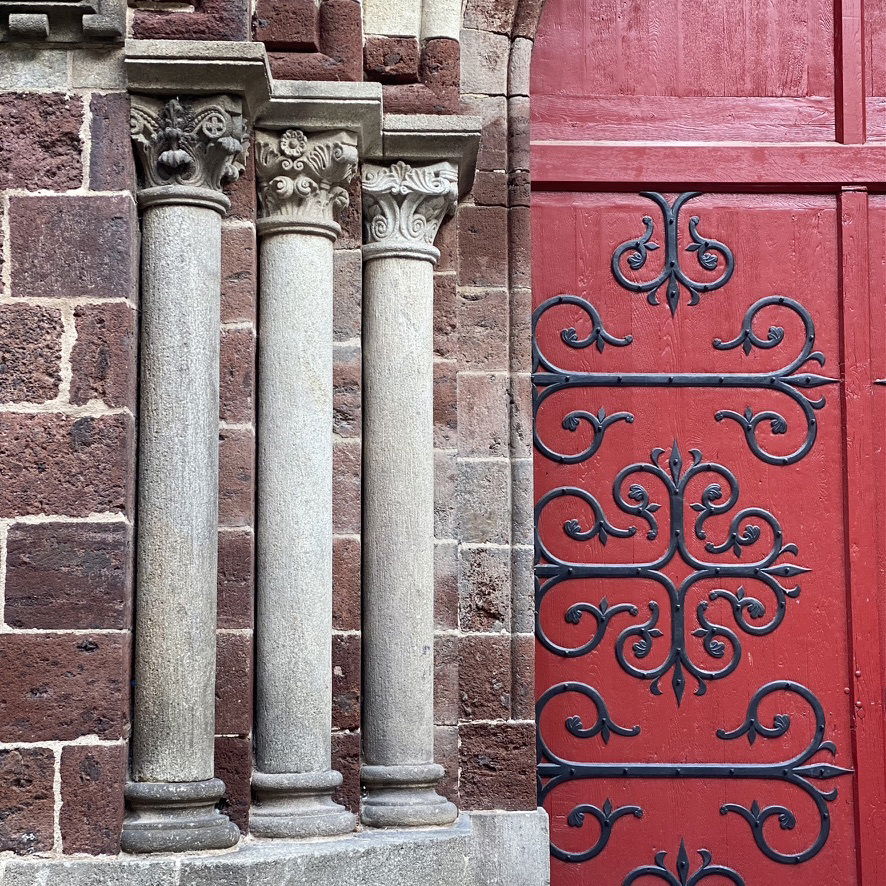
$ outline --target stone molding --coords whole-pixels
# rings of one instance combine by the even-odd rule
[[[124,34],[126,14],[125,0],[0,0],[0,40],[63,43],[122,40]]]
[[[139,167],[141,187],[147,189],[173,186],[206,189],[220,193],[223,185],[237,180],[243,172],[247,138],[240,99],[223,95],[206,98],[174,98],[167,100],[133,96],[130,121],[132,138]]]
[[[454,163],[445,161],[427,166],[415,167],[399,160],[389,166],[364,164],[362,180],[364,235],[364,258],[400,257],[421,259],[436,262],[440,252],[432,245],[444,218],[454,210],[458,200],[458,170]]]
[[[334,211],[346,208],[349,200],[345,186],[355,173],[359,160],[356,135],[344,131],[307,136],[301,129],[290,128],[280,133],[259,132],[256,138],[256,169],[258,180],[259,200],[262,217],[259,226],[261,234],[279,230],[317,232],[335,238],[340,230],[334,219]]]

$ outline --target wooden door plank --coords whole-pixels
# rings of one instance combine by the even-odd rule
[[[864,18],[863,0],[838,0],[836,7],[837,15],[835,25],[835,57],[836,139],[843,144],[864,144],[867,135],[866,112],[866,95],[864,37]]]

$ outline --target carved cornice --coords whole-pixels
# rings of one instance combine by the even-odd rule
[[[132,97],[131,132],[136,155],[139,161],[140,183],[144,189],[178,186],[190,189],[206,189],[220,193],[223,185],[237,180],[243,172],[247,138],[240,99],[223,96],[177,98],[166,100],[137,96]]]
[[[420,167],[413,167],[399,160],[390,166],[364,164],[362,180],[364,233],[364,257],[371,258],[398,256],[436,261],[440,254],[433,244],[442,221],[455,207],[458,196],[458,171],[454,163],[446,162]]]
[[[348,206],[348,194],[344,187],[352,177],[359,161],[356,135],[345,131],[307,135],[300,130],[292,128],[279,133],[262,132],[257,134],[256,163],[261,214],[260,231],[264,233],[286,230],[319,233],[335,238],[340,230],[334,219],[334,212]]]

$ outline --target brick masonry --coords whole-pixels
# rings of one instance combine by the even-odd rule
[[[0,635],[0,799],[0,851],[98,854],[118,852],[127,753],[132,612],[137,328],[137,219],[128,126],[128,100],[113,61],[76,50],[57,74],[0,95],[5,128],[0,153]],[[381,81],[387,111],[479,114],[485,121],[473,194],[438,236],[441,258],[435,273],[436,673],[436,754],[447,770],[443,790],[464,809],[534,808],[531,432],[529,395],[528,58],[540,3],[468,0],[461,40],[363,36],[357,0],[258,0],[251,21],[244,0],[197,0],[192,7],[159,1],[130,10],[130,32],[135,37],[264,40],[277,77]],[[228,787],[223,807],[243,831],[247,828],[251,764],[254,546],[256,284],[255,181],[250,156],[246,175],[228,191],[233,207],[223,225],[221,329],[219,575],[216,770]],[[355,185],[335,251],[333,755],[345,781],[337,798],[355,811],[359,804],[360,722],[361,212],[359,187]]]

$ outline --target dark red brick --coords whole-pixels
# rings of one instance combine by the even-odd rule
[[[73,419],[58,415],[0,413],[0,516],[7,517],[40,513],[76,516],[85,516],[94,512],[127,511],[131,505],[133,462],[133,434],[132,419],[125,415]]]
[[[535,715],[535,638],[531,634],[513,635],[511,639],[512,677],[512,719],[534,720]]]
[[[434,711],[435,723],[442,725],[457,724],[459,717],[459,649],[458,638],[450,635],[439,635],[435,638],[434,657]]]
[[[238,430],[225,430],[219,434],[219,524],[223,526],[248,526],[252,524],[254,508],[255,440],[252,431]]]
[[[63,849],[66,854],[81,853],[96,855],[101,854],[117,854],[120,850],[120,837],[124,813],[123,792],[126,778],[127,750],[124,745],[107,746],[68,746],[63,749],[61,761],[61,798],[60,825]]]
[[[277,50],[305,52],[319,50],[319,20],[317,0],[258,0],[255,7],[253,39],[264,42],[269,49]]]
[[[123,523],[46,523],[37,525],[17,524],[10,527],[7,542],[5,597],[5,621],[10,627],[30,629],[127,629],[131,623],[132,567],[131,527]]]
[[[511,651],[509,634],[500,635],[462,636],[459,647],[459,691],[461,720],[487,720],[508,719],[511,711]]]
[[[334,433],[341,437],[359,437],[361,430],[361,380],[362,364],[360,346],[341,345],[335,347],[333,379],[334,388],[333,417]]]
[[[222,329],[220,349],[220,419],[232,423],[249,423],[253,421],[254,411],[256,341],[252,329]]]
[[[457,236],[458,228],[456,216],[452,216],[442,222],[434,244],[440,252],[440,257],[436,266],[436,272],[457,271]]]
[[[236,824],[244,835],[248,830],[248,821],[251,796],[252,749],[251,739],[234,737],[215,737],[215,775],[225,783],[225,793],[219,808],[225,814]]]
[[[467,0],[464,9],[464,27],[509,35],[516,8],[527,5],[526,0]]]
[[[134,411],[136,403],[136,311],[129,304],[113,303],[113,304],[76,306],[74,313],[77,336],[71,356],[72,372],[70,399],[74,404],[84,404],[91,400],[99,400],[110,407],[128,407]]]
[[[438,115],[455,113],[458,106],[458,89],[433,90],[422,83],[411,83],[409,84],[384,84],[383,89],[383,99],[386,112],[402,114],[425,114]]]
[[[52,850],[54,839],[54,754],[51,749],[43,748],[0,750],[0,852],[11,851],[22,856]]]
[[[508,260],[508,227],[507,210],[501,207],[464,206],[459,213],[459,281],[462,285],[475,286],[507,286]]]
[[[224,530],[219,533],[218,577],[218,627],[232,629],[250,629],[253,625],[254,589],[254,533],[247,529]]]
[[[460,600],[459,622],[462,631],[499,631],[510,626],[511,567],[510,552],[502,548],[468,548],[461,551],[459,588]]]
[[[511,723],[483,724],[462,723],[459,728],[460,754],[460,772],[459,789],[462,810],[491,809],[515,810],[536,808],[535,755],[535,732],[533,724]]]
[[[0,671],[5,677],[0,683],[0,742],[70,740],[93,733],[106,740],[123,737],[129,714],[130,653],[128,634],[94,634],[84,635],[0,634]]]
[[[136,10],[133,17],[132,36],[142,39],[196,40],[248,40],[249,36],[250,5],[247,0],[196,0],[194,12]]]
[[[456,277],[453,273],[437,273],[434,277],[434,351],[436,356],[445,359],[450,359],[456,356],[457,328],[457,310]]]
[[[225,185],[223,190],[232,203],[227,218],[255,223],[257,204],[254,149],[250,148],[246,151],[245,162],[245,170],[236,181]]]
[[[333,529],[335,533],[346,534],[359,534],[361,529],[361,448],[358,441],[347,439],[336,442],[333,453]]]
[[[337,220],[341,228],[341,232],[336,242],[337,249],[361,249],[363,236],[362,227],[362,195],[359,176],[355,175],[346,186],[349,198],[348,205],[338,213]]]
[[[130,101],[126,94],[96,94],[90,100],[91,122],[90,169],[90,185],[93,190],[134,190],[136,181],[134,158],[130,143]]]
[[[137,227],[134,203],[129,196],[35,196],[31,197],[13,197],[10,203],[11,278],[13,295],[20,297],[67,297],[100,298],[111,297],[134,298],[137,269]]]
[[[217,636],[217,657],[215,694],[216,702],[216,734],[246,736],[251,732],[253,701],[253,650],[252,635],[248,633],[229,633],[219,632]]]
[[[0,95],[0,117],[3,121],[3,137],[0,141],[0,188],[51,189],[61,190],[80,187],[82,183],[81,148],[80,130],[83,117],[83,104],[79,97],[54,93],[9,93]]]
[[[362,284],[362,256],[359,249],[344,249],[334,251],[334,300],[333,333],[336,342],[349,341],[360,337],[361,332]]]
[[[421,82],[443,98],[458,100],[458,88],[460,84],[460,44],[458,40],[447,38],[432,38],[424,41],[421,53],[419,74]]]
[[[434,753],[435,761],[444,767],[444,776],[438,787],[439,792],[452,802],[458,804],[459,753],[458,726],[436,726],[434,730]]]
[[[359,812],[361,789],[360,782],[361,741],[359,732],[332,732],[332,767],[343,775],[343,783],[334,793],[333,797],[336,801],[355,813]]]
[[[334,635],[332,643],[333,679],[333,728],[343,730],[354,730],[360,727],[361,651],[360,636],[352,635]]]
[[[458,292],[458,352],[461,369],[503,371],[508,369],[509,315],[509,292],[504,288],[475,289],[463,288]]]
[[[452,630],[458,628],[458,570],[457,543],[439,544],[435,546],[435,597],[434,610],[436,627],[441,630]]]
[[[477,205],[496,206],[508,206],[508,189],[507,174],[503,171],[477,171],[471,193]]]
[[[43,402],[53,399],[57,394],[61,379],[60,364],[63,327],[60,311],[51,308],[20,304],[7,304],[0,307],[0,402]]]
[[[366,79],[386,83],[410,83],[417,82],[419,77],[419,59],[420,53],[418,41],[412,37],[369,36],[365,39],[363,48]]]
[[[344,537],[333,537],[333,626],[336,630],[349,631],[361,630],[361,547],[359,539]]]
[[[435,361],[433,369],[434,377],[434,446],[439,449],[453,449],[457,447],[458,402],[457,397],[457,364],[450,360]]]
[[[222,231],[221,269],[222,273],[221,302],[221,319],[222,323],[247,322],[254,322],[256,314],[256,239],[254,227],[246,225],[224,225]]]

